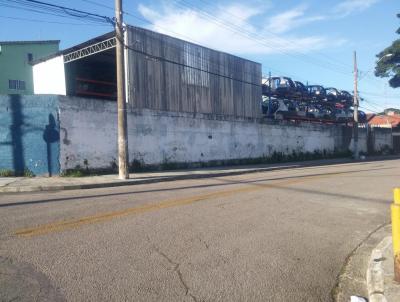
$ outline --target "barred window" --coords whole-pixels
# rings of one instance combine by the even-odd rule
[[[26,89],[26,85],[25,81],[19,80],[8,80],[9,82],[9,89],[14,90],[24,90]]]

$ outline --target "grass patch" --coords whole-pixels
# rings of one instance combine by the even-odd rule
[[[9,169],[0,169],[0,177],[34,177],[35,175],[30,169],[26,168],[21,172],[17,172],[13,170]]]

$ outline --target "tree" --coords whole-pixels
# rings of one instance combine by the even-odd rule
[[[389,83],[391,87],[395,88],[400,87],[400,39],[396,39],[392,44],[392,45],[386,48],[376,56],[380,59],[377,63],[375,69],[375,75],[379,77],[385,78],[386,77],[390,77]],[[400,26],[395,33],[400,34]],[[383,57],[391,53],[391,56]],[[397,17],[400,18],[400,14],[397,14]]]

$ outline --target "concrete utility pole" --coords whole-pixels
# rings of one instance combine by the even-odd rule
[[[271,97],[271,87],[272,85],[271,72],[269,72],[269,80],[268,78],[269,83],[269,87],[268,102],[268,117],[272,116],[271,115],[271,108],[272,104]]]
[[[118,148],[119,170],[119,179],[128,179],[129,177],[127,133],[127,118],[125,94],[125,83],[124,40],[123,21],[122,0],[115,0],[115,13],[116,21],[115,25],[116,37],[116,62],[117,84],[117,95],[118,117]]]
[[[353,149],[354,157],[355,159],[359,159],[358,145],[358,94],[358,86],[357,88],[358,82],[358,73],[357,62],[356,51],[354,51],[354,96],[353,105],[354,109],[353,128]]]

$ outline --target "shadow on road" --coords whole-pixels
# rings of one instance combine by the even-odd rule
[[[228,186],[237,185],[251,185],[268,188],[281,189],[304,192],[305,193],[320,195],[325,195],[342,198],[346,198],[374,202],[386,202],[385,200],[355,196],[338,193],[330,193],[305,189],[282,187],[282,185],[276,184],[264,184],[262,183],[282,180],[299,179],[314,177],[319,177],[339,175],[344,175],[353,173],[388,170],[394,168],[374,168],[370,169],[362,169],[339,172],[323,173],[318,173],[302,175],[296,175],[283,177],[267,178],[245,181],[224,179],[220,177],[211,177],[211,179],[221,182],[217,184],[197,185],[168,188],[145,190],[125,192],[119,192],[104,194],[83,195],[71,197],[65,197],[26,201],[0,204],[0,208],[28,205],[43,204],[55,202],[60,202],[74,200],[92,199],[115,196],[119,196],[157,192],[162,192],[182,190],[196,189]]]

